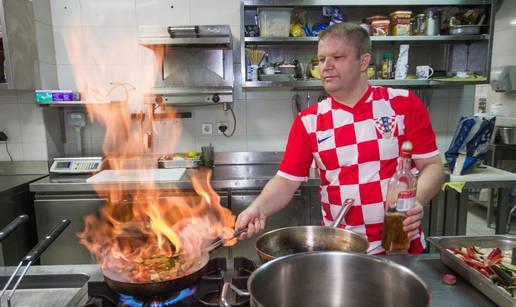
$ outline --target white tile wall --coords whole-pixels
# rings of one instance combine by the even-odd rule
[[[508,65],[516,65],[516,1],[501,1],[496,13],[494,37],[492,55],[492,67]],[[497,125],[505,125],[516,126],[516,92],[502,93],[497,93],[486,87],[487,95],[484,93],[477,94],[475,100],[477,103],[479,98],[487,96],[487,110],[489,113],[490,107],[493,103],[502,103],[505,109],[505,117],[497,117]]]
[[[155,59],[153,51],[137,44],[137,25],[230,24],[234,39],[234,72],[236,81],[240,85],[240,0],[115,0],[111,1],[93,0],[56,0],[51,3],[59,87],[72,89],[83,88],[87,85],[103,92],[107,91],[109,81],[128,82],[141,87],[152,71]],[[234,108],[238,120],[236,134],[229,139],[216,133],[216,122],[225,121],[232,128],[233,120],[229,112],[224,112],[221,107],[186,109],[192,112],[194,118],[181,120],[183,130],[176,151],[186,151],[212,143],[220,151],[248,150],[252,151],[271,150],[284,150],[293,117],[291,98],[294,92],[281,90],[244,91],[236,87]],[[459,89],[434,89],[430,99],[430,113],[438,135],[438,143],[442,153],[446,150],[456,125],[457,116],[472,114],[474,89]],[[101,151],[104,130],[99,124],[89,124],[82,135],[85,151],[95,154]],[[201,126],[205,121],[213,124],[214,134],[210,136],[202,135]],[[155,141],[158,147],[168,146],[173,140],[162,133]],[[67,130],[67,151],[75,151],[75,136]],[[76,48],[67,53],[65,41],[80,38]],[[138,93],[131,94],[131,103],[141,105]],[[168,131],[170,124],[159,123],[157,131]],[[310,100],[315,100],[319,93],[313,92]],[[306,97],[306,92],[300,92],[301,97]]]
[[[136,20],[138,25],[190,25],[190,0],[138,0],[136,3]]]
[[[189,0],[190,4],[191,24],[206,25],[219,24],[240,25],[240,0],[221,0],[217,1],[209,0]]]
[[[136,16],[135,5],[135,0],[111,0],[107,1],[103,0],[80,0],[81,10],[81,18],[83,26],[128,26],[135,25]]]
[[[51,2],[52,22],[54,26],[62,27],[63,26],[81,26],[80,0],[52,0]]]

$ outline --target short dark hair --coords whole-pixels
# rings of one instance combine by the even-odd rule
[[[370,39],[369,34],[366,29],[357,24],[346,22],[342,22],[330,26],[325,30],[321,32],[319,36],[319,40],[327,38],[345,38],[351,42],[355,47],[356,52],[357,50],[357,56],[360,56],[365,53],[371,53],[372,48]]]

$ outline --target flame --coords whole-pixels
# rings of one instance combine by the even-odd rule
[[[214,239],[231,236],[235,221],[234,215],[220,204],[220,198],[210,185],[211,169],[199,169],[191,177],[194,192],[188,193],[172,187],[167,188],[159,187],[152,181],[142,182],[128,194],[127,186],[122,183],[95,186],[97,193],[108,201],[99,210],[99,214],[85,217],[85,229],[78,235],[81,243],[95,256],[103,271],[116,280],[130,282],[146,282],[171,279],[190,273],[207,259],[207,253],[204,249]],[[105,127],[103,150],[110,169],[118,171],[130,168],[138,169],[143,178],[154,167],[159,156],[176,152],[175,148],[180,140],[181,130],[180,120],[175,119],[175,110],[168,106],[162,105],[157,106],[151,98],[144,98],[143,91],[155,85],[160,72],[160,66],[163,49],[159,47],[150,48],[155,56],[154,65],[139,65],[137,73],[137,81],[126,79],[110,80],[109,67],[100,66],[96,71],[86,69],[77,63],[92,61],[96,63],[105,63],[127,51],[138,49],[136,39],[122,38],[111,47],[99,53],[87,28],[82,28],[80,33],[72,33],[64,38],[76,85],[84,100],[111,100],[111,104],[88,104],[87,110],[90,121],[97,121]],[[159,118],[169,120],[157,122],[155,112],[161,113]],[[120,76],[136,77],[134,73]]]

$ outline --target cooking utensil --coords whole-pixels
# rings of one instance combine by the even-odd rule
[[[250,295],[250,306],[268,307],[273,306],[291,307],[318,306],[360,306],[364,307],[375,306],[428,306],[430,302],[430,291],[426,284],[411,270],[384,258],[353,253],[335,252],[313,252],[291,255],[273,260],[263,265],[253,272],[248,280],[247,288],[249,292],[239,291],[239,295]],[[222,306],[231,306],[228,297],[231,289],[237,288],[229,283],[225,283],[221,295]]]
[[[21,225],[26,221],[28,220],[28,215],[23,214],[19,216],[12,221],[0,231],[0,242],[2,241],[12,233],[17,227]]]
[[[446,249],[465,247],[469,245],[479,246],[483,248],[492,248],[497,247],[505,251],[516,248],[516,236],[508,235],[495,235],[493,236],[474,236],[432,237],[428,239],[429,243],[437,248],[440,253],[441,261],[461,276],[481,292],[492,300],[498,305],[503,307],[508,306],[515,306],[516,302],[508,293],[501,289],[492,282],[486,278],[480,273],[466,264]]]
[[[479,25],[450,25],[449,28],[449,33],[452,35],[472,35],[479,34],[480,32],[481,26]]]
[[[243,232],[247,230],[247,227],[234,232],[232,237],[218,240],[210,244],[206,249],[207,252],[203,254],[194,267],[190,268],[188,272],[182,276],[173,279],[157,282],[146,282],[142,283],[118,281],[109,271],[103,271],[104,278],[109,287],[118,293],[133,296],[143,296],[150,297],[161,296],[182,290],[196,284],[199,279],[205,272],[209,258],[209,253],[221,246],[227,241],[238,237]],[[175,258],[182,254],[172,256]]]
[[[32,264],[32,263],[38,259],[41,255],[54,241],[70,224],[70,220],[64,219],[53,228],[42,240],[38,242],[36,246],[32,248],[24,258],[20,262],[15,270],[12,274],[2,290],[0,294],[0,303],[1,299],[7,290],[9,286],[22,266],[25,266],[21,274],[15,283],[7,299],[8,306],[11,306],[11,300],[18,286]]]
[[[503,144],[516,144],[516,127],[508,127],[496,126],[495,128],[496,132],[499,136]]]
[[[261,261],[264,263],[273,259],[296,253],[318,251],[349,251],[363,253],[367,251],[369,244],[365,238],[349,230],[337,228],[354,202],[354,199],[346,199],[331,227],[321,226],[299,226],[289,227],[273,230],[262,235],[256,240],[256,249]]]

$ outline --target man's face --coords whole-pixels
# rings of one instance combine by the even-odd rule
[[[345,38],[328,37],[319,41],[318,48],[318,55],[322,82],[325,89],[330,95],[340,92],[349,92],[356,86],[361,74],[366,71],[370,60],[370,54],[367,53],[360,56],[357,55],[354,45]]]

